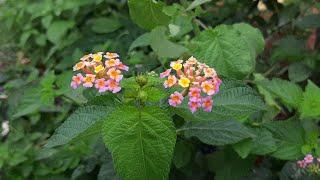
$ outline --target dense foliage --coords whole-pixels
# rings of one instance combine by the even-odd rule
[[[2,125],[0,151],[0,179],[129,179],[280,179],[318,179],[320,174],[320,159],[319,135],[320,103],[320,3],[315,0],[175,0],[27,0],[18,2],[14,0],[0,0],[0,121]],[[180,59],[187,59],[191,56],[214,68],[222,80],[219,92],[213,98],[212,112],[198,111],[192,114],[185,103],[177,107],[169,107],[168,100],[171,91],[163,88],[163,81],[158,74],[169,68],[170,62]],[[85,54],[101,51],[119,52],[123,63],[129,66],[130,71],[126,72],[121,83],[122,90],[118,93],[99,93],[94,89],[78,88],[74,90],[70,87],[73,66]],[[296,162],[304,158],[309,161],[312,154],[315,163],[304,168]]]

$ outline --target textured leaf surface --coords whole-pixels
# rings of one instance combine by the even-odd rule
[[[263,37],[257,33],[256,29],[248,25],[239,24],[234,26],[220,25],[213,29],[209,29],[202,32],[199,36],[195,38],[190,48],[196,57],[216,69],[218,73],[224,76],[229,77],[240,79],[253,72],[255,65],[255,55],[261,51],[261,46]],[[253,47],[252,43],[259,46]]]
[[[201,110],[193,114],[190,111],[187,106],[186,102],[179,108],[175,108],[176,113],[181,116],[188,120],[204,120],[208,121],[215,120],[230,120],[228,119],[245,120],[249,116],[254,113],[265,109],[265,105],[261,97],[250,87],[240,82],[236,81],[227,80],[223,80],[223,82],[220,88],[220,92],[213,97],[214,106],[213,107],[212,112],[208,113]]]
[[[136,107],[126,106],[118,109],[106,120],[103,128],[104,140],[107,147],[112,153],[116,168],[117,173],[125,179],[136,180],[148,180],[167,179],[170,168],[171,160],[176,140],[176,136],[173,124],[168,115],[159,108],[155,107],[146,107],[142,109],[137,109]]]
[[[262,87],[266,89],[277,97],[281,99],[281,100],[284,104],[294,108],[297,108],[300,104],[302,100],[303,91],[302,90],[298,85],[292,82],[276,78],[275,78],[270,81],[266,80],[259,83]]]
[[[130,13],[132,20],[142,28],[149,30],[150,30],[157,26],[162,25],[167,25],[170,19],[171,18],[164,13],[163,14],[162,10],[164,6],[164,3],[160,1],[148,0],[130,0],[128,1]]]
[[[301,118],[316,118],[320,116],[320,88],[315,85],[312,81],[308,81],[308,84],[303,95],[303,101],[300,108]]]
[[[190,122],[188,123],[178,130],[178,132],[184,132],[185,136],[190,137],[195,137],[199,138],[199,140],[207,144],[214,145],[221,145],[232,144],[240,141],[247,138],[251,138],[255,136],[244,126],[240,123],[236,121],[230,120],[223,120],[221,121],[210,121],[194,122]]]
[[[51,137],[46,145],[47,148],[49,148],[57,146],[66,144],[78,136],[87,131],[89,131],[88,134],[92,134],[94,130],[90,130],[90,128],[95,127],[94,129],[99,128],[95,126],[94,126],[96,123],[103,119],[105,119],[108,114],[113,108],[112,106],[108,107],[103,106],[99,106],[91,105],[93,106],[89,106],[81,107],[72,114],[60,127],[56,129],[55,134]]]
[[[289,120],[277,122],[272,122],[264,124],[264,128],[265,127],[271,132],[272,132],[274,139],[276,139],[277,147],[276,151],[271,154],[273,156],[279,159],[288,160],[295,160],[302,156],[301,149],[301,148],[305,143],[304,137],[305,135],[304,129],[299,121],[294,119],[295,120]]]

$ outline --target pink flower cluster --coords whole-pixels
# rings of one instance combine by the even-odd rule
[[[188,107],[192,113],[196,112],[198,109],[202,107],[204,111],[211,112],[213,104],[212,96],[219,92],[219,88],[222,81],[220,79],[217,75],[216,71],[212,68],[203,63],[198,62],[197,58],[191,57],[183,63],[183,60],[179,60],[171,62],[170,65],[171,68],[167,70],[160,74],[160,78],[166,78],[163,84],[165,88],[168,88],[176,86],[183,88],[182,92],[175,91],[174,93],[170,95],[169,102],[170,105],[175,107],[183,103],[184,97],[188,95]]]
[[[304,169],[308,167],[310,165],[314,164],[315,158],[316,160],[317,161],[315,162],[320,163],[320,158],[316,158],[311,155],[312,154],[308,154],[303,158],[305,159],[297,161],[297,166],[300,168]]]
[[[121,88],[119,84],[123,77],[121,70],[122,71],[128,71],[128,66],[124,65],[119,59],[119,55],[116,53],[112,53],[108,52],[104,53],[103,52],[99,52],[95,54],[90,54],[83,56],[77,64],[73,67],[73,71],[80,71],[83,73],[79,73],[72,77],[71,87],[74,89],[78,88],[82,84],[85,88],[95,87],[101,93],[107,91],[111,91],[109,92],[115,93],[120,92]]]

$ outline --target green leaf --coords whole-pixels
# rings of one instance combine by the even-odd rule
[[[158,102],[162,99],[166,98],[167,97],[167,93],[161,88],[153,87],[147,87],[145,88],[144,89],[144,90],[147,94],[147,100],[151,102]]]
[[[239,24],[234,24],[233,26],[236,30],[240,32],[241,35],[245,37],[249,44],[250,45],[252,46],[252,49],[255,49],[256,55],[262,53],[264,49],[265,43],[264,38],[260,30],[252,27],[251,25],[243,23],[237,23]]]
[[[47,36],[50,41],[55,44],[58,44],[66,34],[68,30],[74,26],[75,24],[75,22],[73,21],[66,21],[60,20],[58,21],[54,21],[49,27],[47,31]]]
[[[271,154],[273,157],[284,160],[295,160],[301,157],[302,155],[301,151],[301,147],[305,144],[305,140],[304,139],[305,133],[303,128],[301,124],[298,120],[294,119],[290,120],[276,122],[272,122],[264,124],[263,127],[267,128],[273,135],[274,139],[276,139],[277,147],[276,151]]]
[[[40,83],[41,85],[41,94],[40,99],[42,103],[42,105],[49,106],[53,106],[54,104],[54,97],[53,84],[55,80],[55,75],[53,71],[49,71],[51,72],[46,73],[44,77],[41,81]]]
[[[301,88],[296,84],[292,82],[276,78],[275,78],[270,81],[269,80],[265,80],[258,82],[258,84],[273,94],[277,97],[281,99],[282,103],[290,107],[295,108],[299,107],[300,104],[302,100],[303,92]]]
[[[131,51],[135,48],[145,46],[147,46],[151,44],[151,35],[150,33],[146,33],[144,34],[143,34],[133,41],[131,45],[130,46],[129,51]]]
[[[134,22],[142,28],[149,30],[161,25],[166,25],[169,23],[170,17],[166,15],[166,14],[162,12],[163,7],[165,6],[163,2],[159,1],[149,0],[128,0],[128,3],[131,17]]]
[[[244,159],[245,158],[248,156],[251,151],[253,147],[253,140],[251,139],[246,139],[237,143],[232,146],[235,151],[237,152],[240,157]]]
[[[302,119],[309,118],[316,118],[320,117],[320,88],[311,81],[309,80],[304,93],[303,94],[303,100],[300,107],[300,115]]]
[[[272,133],[265,128],[252,128],[253,131],[256,136],[257,137],[253,138],[253,144],[252,149],[250,153],[258,155],[264,155],[273,152],[277,149],[276,140],[275,138],[274,140]]]
[[[305,80],[312,75],[312,70],[306,64],[297,62],[298,63],[293,63],[289,65],[288,72],[289,79],[294,82],[300,82]]]
[[[296,37],[292,36],[287,36],[279,41],[277,46],[272,51],[271,59],[273,62],[278,61],[284,60],[289,61],[298,61],[304,58],[303,53],[304,55],[305,46],[305,42],[304,40],[296,39]]]
[[[152,106],[139,109],[131,106],[124,106],[119,108],[111,114],[105,122],[103,129],[104,139],[106,146],[112,153],[117,173],[125,179],[135,180],[160,179],[167,179],[170,168],[171,160],[176,140],[176,136],[174,126],[169,116],[160,108]]]
[[[78,136],[87,131],[93,131],[89,128],[95,127],[94,129],[99,128],[100,130],[101,126],[97,128],[95,124],[104,119],[105,119],[108,114],[114,110],[114,107],[110,104],[111,105],[107,107],[105,106],[95,106],[97,105],[87,106],[81,107],[74,112],[61,126],[57,128],[54,134],[50,138],[45,146],[46,148],[50,148],[61,145],[67,144]]]
[[[180,37],[191,31],[193,29],[192,22],[192,17],[185,15],[177,15],[179,16],[175,16],[170,24],[168,25],[170,33],[170,37]]]
[[[154,29],[153,29],[150,36],[151,40],[151,47],[160,58],[176,58],[180,56],[184,53],[188,51],[188,49],[187,49],[181,45],[179,45],[168,40],[165,34],[166,28],[164,27],[158,27]]]
[[[305,16],[300,19],[295,21],[294,24],[295,25],[301,29],[313,28],[317,28],[320,27],[320,15],[318,14],[313,14]]]
[[[214,96],[213,99],[214,105],[210,113],[200,110],[193,114],[189,111],[187,104],[187,100],[184,101],[183,105],[179,107],[174,109],[177,114],[183,117],[187,120],[205,121],[218,120],[226,120],[233,119],[241,121],[245,121],[248,117],[254,113],[265,109],[265,105],[260,95],[255,92],[252,88],[246,85],[241,82],[229,80],[223,80],[222,84],[221,84],[219,93]]]
[[[247,179],[246,177],[249,175],[251,167],[253,166],[253,160],[252,158],[242,159],[234,152],[228,149],[225,151],[221,151],[208,156],[208,165],[210,169],[210,170],[215,172],[215,176],[214,179],[217,180],[232,180]]]
[[[210,0],[194,0],[188,7],[186,10],[188,11],[194,9],[194,8],[203,4],[212,1]]]
[[[200,60],[215,68],[219,74],[223,76],[240,79],[242,79],[253,71],[255,67],[255,56],[261,51],[263,42],[261,33],[258,32],[258,30],[248,25],[242,24],[235,24],[234,26],[222,25],[218,26],[213,29],[208,29],[200,33],[200,35],[195,38],[191,44],[190,48],[196,57]]]
[[[189,122],[177,131],[180,132],[184,132],[185,136],[188,137],[194,137],[192,136],[199,138],[199,140],[207,144],[214,145],[222,145],[233,144],[245,139],[249,138],[253,138],[255,136],[247,128],[240,123],[236,121],[232,120],[221,120],[217,121],[209,121],[193,122]]]
[[[118,20],[114,18],[109,18],[101,17],[99,18],[93,19],[92,24],[92,31],[96,32],[97,33],[109,33],[115,31],[121,27],[122,26]]]
[[[186,143],[182,141],[178,141],[176,144],[174,152],[173,161],[174,165],[178,168],[180,168],[188,164],[191,159],[191,153],[192,153],[189,145]]]
[[[21,97],[20,96],[20,101],[17,108],[16,109],[14,115],[13,113],[13,118],[17,118],[22,116],[36,112],[41,106],[41,102],[39,98],[41,95],[40,91],[42,90],[38,87],[33,87],[31,88],[25,88],[25,89]]]

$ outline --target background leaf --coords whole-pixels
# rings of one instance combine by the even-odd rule
[[[232,144],[248,138],[253,138],[254,136],[247,128],[240,123],[236,121],[230,120],[223,120],[219,121],[211,121],[193,122],[189,122],[181,128],[177,130],[179,131],[177,132],[184,132],[185,136],[188,137],[194,137],[192,136],[199,138],[199,140],[207,144],[214,145],[221,145]]]
[[[150,30],[160,25],[167,25],[170,19],[170,17],[163,13],[162,9],[164,6],[163,2],[159,1],[147,0],[129,0],[128,2],[130,13],[132,20],[142,28],[149,30]]]

